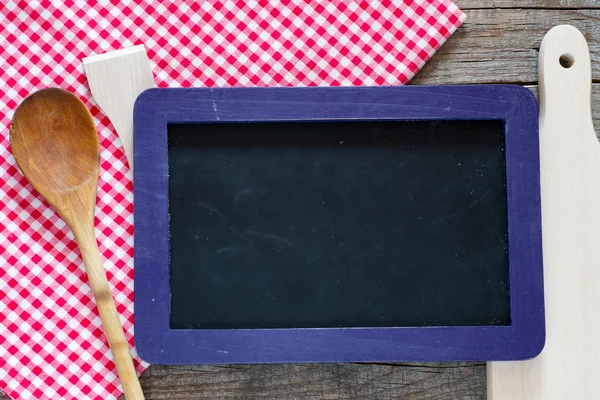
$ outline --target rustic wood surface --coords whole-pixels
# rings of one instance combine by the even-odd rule
[[[140,378],[147,399],[397,399],[484,400],[486,396],[485,363],[447,363],[443,364],[338,364],[227,366],[151,366]],[[589,43],[593,66],[592,106],[596,131],[600,134],[600,0],[455,0],[456,4],[466,12],[468,19],[414,79],[411,84],[449,84],[510,83],[526,85],[537,93],[537,66],[539,47],[544,34],[556,24],[572,24],[582,31]]]
[[[146,399],[287,399],[329,399],[333,400],[360,399],[446,400],[450,399],[477,400],[485,398],[485,364],[453,363],[455,364],[321,364],[234,366],[190,366],[182,367],[152,366],[142,376],[141,382],[145,390]]]
[[[596,0],[455,0],[455,2],[461,9],[466,10],[492,8],[504,8],[521,9],[525,8],[546,9],[577,9],[592,8],[600,9],[600,3]]]
[[[585,35],[591,53],[592,63],[592,76],[595,82],[600,82],[600,8],[598,9],[557,10],[539,9],[485,9],[465,10],[468,20],[441,48],[413,80],[413,84],[484,83],[502,83],[537,84],[537,62],[540,43],[546,32],[556,25],[569,24],[579,29]]]

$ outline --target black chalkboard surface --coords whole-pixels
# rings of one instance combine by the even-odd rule
[[[509,303],[506,188],[503,120],[470,121],[364,121],[168,124],[168,147],[170,236],[170,324],[172,329],[458,326],[511,324]]]

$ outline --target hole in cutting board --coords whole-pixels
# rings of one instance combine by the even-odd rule
[[[168,124],[169,171],[171,329],[209,329],[274,328],[510,325],[508,274],[507,223],[503,121],[348,121],[340,122],[293,122]]]
[[[566,69],[567,69],[571,68],[574,64],[575,62],[574,57],[573,55],[569,53],[565,53],[559,57],[559,62],[562,67]]]

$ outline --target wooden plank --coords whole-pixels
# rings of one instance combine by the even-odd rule
[[[596,8],[600,9],[600,3],[596,0],[453,0],[462,10],[489,8],[525,8],[548,9],[566,9],[589,8]]]
[[[263,399],[393,399],[414,400],[418,399],[471,400],[485,400],[485,364],[461,364],[281,364],[217,366],[152,366],[142,375],[141,380],[146,400],[161,399],[230,399],[234,398]]]
[[[523,84],[533,84],[537,82],[537,62],[540,43],[546,32],[556,25],[569,24],[578,28],[585,36],[590,49],[592,61],[592,78],[600,83],[600,10],[532,10],[502,9],[488,10],[472,10],[467,13],[468,19],[458,30],[441,48],[425,66],[421,72],[412,80],[411,84],[499,83],[507,82]]]

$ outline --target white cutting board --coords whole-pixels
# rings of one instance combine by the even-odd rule
[[[582,34],[573,26],[558,26],[549,31],[544,39],[540,50],[539,67],[541,188],[546,324],[546,345],[540,356],[532,360],[520,362],[488,362],[488,400],[571,400],[600,399],[598,384],[600,380],[600,145],[593,128],[591,113],[591,67],[588,46]],[[564,68],[559,61],[561,56],[573,66]]]

